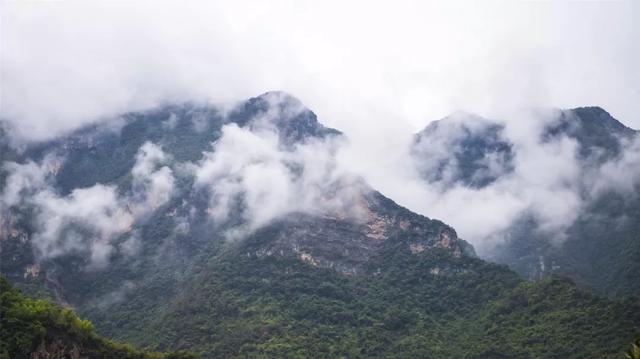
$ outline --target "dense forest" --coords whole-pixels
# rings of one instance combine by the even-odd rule
[[[332,357],[520,358],[619,358],[633,339],[639,335],[640,305],[635,299],[611,301],[597,297],[566,279],[551,278],[535,283],[523,281],[506,268],[470,258],[455,258],[447,253],[425,253],[419,256],[395,252],[392,248],[373,263],[367,275],[346,276],[329,269],[321,269],[300,261],[272,258],[259,259],[225,253],[225,258],[216,258],[185,286],[179,295],[167,305],[151,309],[147,314],[135,312],[142,307],[136,301],[120,306],[118,316],[99,316],[103,330],[120,338],[129,338],[141,345],[164,350],[171,348],[197,348],[210,357]],[[120,326],[127,316],[152,317],[142,330],[135,325]]]
[[[125,359],[182,359],[197,358],[197,356],[186,352],[176,353],[161,353],[136,350],[132,346],[101,338],[96,334],[90,321],[80,319],[71,309],[62,308],[45,300],[37,300],[26,297],[12,286],[4,277],[0,276],[0,359],[42,358],[102,358]]]

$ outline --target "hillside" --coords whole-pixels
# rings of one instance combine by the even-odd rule
[[[148,346],[203,349],[208,357],[412,357],[449,358],[453,357],[584,358],[618,358],[638,331],[639,309],[637,301],[613,302],[598,298],[565,280],[551,279],[534,284],[522,281],[507,269],[467,257],[457,258],[445,251],[424,252],[417,255],[402,249],[401,243],[389,243],[389,248],[373,261],[366,275],[347,276],[295,260],[276,257],[252,258],[229,253],[203,270],[144,330],[135,329],[122,335]],[[113,332],[117,330],[115,326],[106,330]]]
[[[96,335],[90,322],[79,318],[69,309],[64,309],[43,300],[34,300],[26,297],[10,285],[6,279],[0,276],[0,358],[6,359],[35,358],[76,358],[163,359],[196,358],[194,354],[184,353],[174,353],[168,354],[148,352],[136,350],[130,346],[116,343],[103,339]]]
[[[228,112],[208,104],[173,105],[141,113],[124,114],[119,120],[87,127],[54,140],[30,145],[2,167],[8,169],[0,203],[0,272],[25,292],[70,306],[94,323],[98,334],[154,350],[194,350],[206,357],[509,357],[618,358],[639,334],[640,313],[638,300],[617,301],[600,298],[564,279],[554,278],[536,283],[526,282],[509,268],[479,260],[473,248],[447,224],[409,211],[374,189],[335,160],[335,154],[346,139],[339,131],[322,126],[314,113],[288,94],[273,92],[242,102]]]

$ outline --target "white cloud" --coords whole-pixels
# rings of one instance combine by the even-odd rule
[[[136,158],[136,162],[132,170],[133,181],[132,185],[134,194],[134,211],[139,216],[148,214],[169,201],[174,188],[174,179],[172,170],[167,166],[160,166],[168,161],[168,157],[159,146],[146,142],[139,150]]]
[[[356,219],[362,214],[356,198],[369,190],[354,175],[338,165],[335,156],[342,140],[338,138],[314,139],[296,145],[292,148],[282,148],[276,129],[263,127],[241,128],[234,124],[223,126],[221,137],[214,143],[212,152],[205,152],[203,160],[193,167],[196,188],[207,190],[211,196],[211,203],[207,211],[215,223],[222,224],[229,220],[230,213],[237,207],[244,221],[242,228],[237,228],[235,235],[245,234],[289,213],[296,212],[314,213],[320,215],[343,216]],[[260,117],[257,121],[263,121],[265,117]]]
[[[18,204],[23,196],[32,194],[46,185],[48,177],[52,176],[61,162],[54,156],[47,156],[40,165],[33,162],[28,162],[24,164],[19,164],[12,162],[8,162],[2,164],[10,174],[7,179],[0,198],[0,205],[6,206],[7,208]]]
[[[512,144],[513,158],[513,171],[502,172],[496,181],[482,188],[467,187],[459,183],[453,184],[448,176],[432,183],[421,180],[416,172],[402,164],[394,167],[393,172],[395,176],[382,185],[390,196],[414,210],[443,220],[455,227],[461,237],[471,242],[480,253],[490,251],[492,246],[505,240],[506,231],[522,216],[532,216],[538,224],[536,229],[543,234],[543,238],[559,244],[566,236],[565,232],[586,209],[588,204],[606,191],[620,191],[627,196],[636,196],[640,177],[640,148],[637,141],[626,141],[620,158],[613,158],[600,165],[595,161],[582,159],[579,155],[579,144],[575,139],[560,135],[544,139],[542,135],[546,125],[550,125],[559,119],[560,111],[536,111],[515,112],[512,117],[496,122],[505,124],[502,139]],[[456,150],[452,140],[464,135],[464,130],[454,118],[450,126],[438,132],[419,143],[425,149],[412,158],[420,168],[432,168],[441,159],[451,158]],[[481,129],[487,124],[467,116],[468,121],[477,122],[469,128]],[[451,169],[451,177],[455,177],[457,169]]]
[[[61,197],[47,189],[37,193],[31,200],[37,209],[37,220],[38,230],[32,239],[32,243],[39,252],[39,258],[52,258],[75,251],[81,252],[88,250],[92,264],[99,267],[106,265],[113,249],[111,242],[116,235],[129,231],[134,221],[134,216],[126,210],[126,203],[117,196],[115,187],[110,186],[97,185],[84,189],[76,189],[69,196]]]
[[[282,153],[267,129],[257,134],[227,127],[223,137],[200,165],[198,181],[215,185],[211,216],[223,221],[233,200],[242,193],[250,207],[264,207],[264,214],[249,210],[247,217],[257,225],[317,199],[303,191],[327,183],[337,183],[344,168],[363,176],[373,187],[409,208],[450,223],[469,240],[507,226],[518,213],[530,208],[554,228],[563,228],[552,217],[570,218],[581,205],[576,195],[576,178],[584,175],[576,169],[571,141],[540,145],[533,138],[547,117],[520,116],[521,107],[539,106],[568,107],[599,104],[628,125],[640,127],[640,80],[639,3],[635,1],[601,2],[517,2],[369,1],[337,2],[276,1],[272,2],[229,1],[205,2],[2,2],[0,28],[0,117],[10,120],[24,137],[46,138],[94,120],[154,106],[167,101],[208,100],[225,103],[241,100],[273,89],[285,90],[297,96],[320,116],[321,122],[345,132],[351,141],[334,156],[323,144],[300,146],[292,153]],[[420,182],[407,158],[411,135],[429,122],[461,109],[491,117],[509,119],[507,134],[519,148],[516,173],[487,188],[476,190],[457,187],[443,193]],[[143,202],[154,208],[168,199],[173,173],[158,160],[143,181],[133,185],[148,192]],[[603,182],[625,182],[623,174],[636,163],[632,157],[602,167]],[[305,174],[297,178],[289,163],[305,163]],[[10,188],[28,188],[33,179],[27,176]],[[6,190],[7,199],[15,202],[16,190]]]
[[[628,196],[635,196],[639,195],[638,186],[640,182],[640,136],[632,140],[628,141],[624,144],[624,150],[620,158],[615,158],[605,163],[595,171],[589,173],[584,177],[587,182],[591,197],[595,197],[612,188]]]
[[[168,201],[172,193],[174,180],[171,171],[167,166],[157,168],[167,160],[167,155],[156,145],[146,142],[139,150],[132,172],[133,180],[132,196],[120,196],[116,187],[112,185],[97,184],[91,187],[74,189],[70,194],[63,196],[56,192],[52,184],[52,176],[61,164],[61,160],[49,155],[39,164],[29,162],[24,164],[8,163],[7,167],[10,172],[0,198],[0,213],[7,211],[11,206],[24,205],[33,208],[35,229],[31,242],[39,260],[58,257],[65,254],[74,253],[86,254],[91,267],[100,268],[105,266],[114,250],[114,240],[124,234],[131,232],[135,223],[143,220],[149,214]],[[139,241],[135,233],[131,233],[130,237],[124,241],[121,248],[126,255],[133,255],[139,248]]]

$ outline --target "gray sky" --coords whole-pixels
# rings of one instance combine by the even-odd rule
[[[154,105],[158,102],[205,99],[221,102],[240,100],[273,89],[289,91],[318,113],[323,122],[356,136],[366,127],[366,137],[397,131],[414,131],[454,110],[465,110],[495,117],[519,107],[544,105],[562,107],[601,105],[629,126],[640,128],[640,1],[617,2],[519,1],[385,1],[269,1],[188,2],[144,1],[123,2],[73,1],[30,2],[3,0],[1,8],[1,113],[30,137],[44,137],[100,117]]]

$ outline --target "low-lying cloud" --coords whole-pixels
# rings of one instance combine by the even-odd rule
[[[133,210],[136,215],[141,216],[148,214],[167,202],[171,197],[174,186],[174,181],[173,171],[167,166],[162,166],[169,161],[169,157],[164,153],[160,147],[149,142],[147,142],[140,148],[136,157],[136,162],[131,172],[133,179],[133,196],[132,201],[135,205]]]
[[[166,166],[159,166],[168,158],[159,147],[147,142],[139,150],[132,172],[133,180],[131,195],[120,195],[116,186],[99,184],[86,188],[77,188],[67,195],[60,195],[56,190],[53,183],[56,170],[62,165],[62,160],[52,155],[47,156],[41,163],[28,162],[24,164],[10,163],[5,164],[10,173],[0,199],[0,213],[7,217],[12,209],[19,207],[33,214],[35,229],[31,241],[37,260],[48,259],[71,253],[87,254],[89,265],[97,268],[104,267],[115,249],[114,242],[119,236],[130,234],[122,243],[121,249],[125,255],[132,255],[137,251],[139,243],[136,234],[131,232],[135,223],[169,200],[174,186],[172,171]]]
[[[103,268],[116,251],[126,256],[133,256],[140,250],[141,242],[138,227],[159,208],[170,201],[175,191],[174,169],[180,170],[180,176],[193,176],[193,187],[182,193],[207,197],[207,208],[199,208],[185,201],[166,215],[175,216],[175,234],[187,234],[197,210],[204,211],[216,230],[221,230],[230,239],[238,239],[293,212],[358,220],[367,215],[361,198],[371,189],[338,159],[347,139],[334,132],[299,138],[296,131],[288,132],[282,129],[298,125],[292,122],[306,109],[297,101],[280,92],[263,96],[267,107],[257,113],[242,127],[232,123],[223,126],[219,137],[196,163],[177,163],[157,145],[148,142],[139,147],[131,173],[131,190],[121,195],[122,189],[112,184],[99,184],[86,188],[78,188],[63,196],[56,191],[55,176],[64,160],[51,154],[39,163],[31,162],[20,164],[10,162],[6,164],[9,174],[0,202],[4,213],[19,208],[33,211],[34,232],[31,240],[38,260],[54,258],[71,253],[86,254],[91,268]],[[189,209],[187,217],[176,212],[181,206]]]
[[[640,155],[639,140],[619,139],[624,145],[619,157],[613,157],[603,163],[580,155],[580,144],[573,138],[563,135],[545,138],[543,132],[547,126],[558,120],[560,111],[530,111],[505,120],[490,123],[465,114],[469,126],[462,126],[454,121],[448,129],[419,142],[426,149],[412,154],[411,161],[417,168],[397,167],[397,180],[381,189],[387,194],[417,211],[445,221],[453,226],[462,237],[470,241],[481,253],[489,251],[497,244],[505,243],[509,228],[524,216],[534,219],[537,224],[536,229],[542,236],[536,236],[558,244],[566,237],[566,231],[585,210],[590,203],[609,190],[624,193],[628,197],[637,195],[637,185],[640,180],[639,163]],[[451,180],[459,176],[462,166],[454,159],[461,146],[455,139],[475,132],[487,139],[485,129],[496,124],[504,126],[504,130],[500,132],[500,140],[510,144],[513,155],[511,165],[507,166],[499,162],[495,172],[495,180],[483,186],[475,187]],[[441,164],[443,159],[449,159],[444,170],[445,175],[437,178],[423,176],[419,171],[427,168],[434,172],[438,169],[434,164]],[[484,154],[492,162],[496,152],[490,151]]]
[[[343,138],[311,138],[303,143],[296,144],[292,147],[282,145],[276,129],[265,127],[264,117],[260,117],[261,125],[252,129],[241,128],[234,124],[223,127],[221,137],[213,145],[213,151],[205,152],[203,160],[193,167],[196,189],[206,190],[210,195],[210,203],[207,212],[215,223],[222,224],[229,220],[230,215],[241,216],[243,225],[234,235],[245,234],[289,213],[299,212],[355,218],[361,215],[358,198],[368,190],[358,178],[337,162],[336,155]]]
[[[561,111],[531,111],[514,113],[512,117],[497,121],[488,121],[466,114],[458,114],[447,120],[451,125],[425,141],[413,144],[422,150],[411,150],[412,136],[394,138],[399,145],[379,157],[371,153],[365,162],[357,143],[338,135],[311,137],[297,141],[282,136],[280,129],[304,110],[298,102],[282,103],[286,97],[278,93],[265,97],[269,105],[242,128],[233,122],[222,127],[220,136],[197,163],[177,163],[156,144],[146,143],[140,147],[131,171],[131,192],[120,195],[116,186],[100,184],[87,188],[79,188],[64,197],[57,193],[52,183],[63,160],[51,154],[38,163],[5,164],[10,174],[0,198],[3,212],[10,207],[24,205],[33,206],[37,225],[33,240],[39,259],[53,258],[71,252],[88,253],[92,267],[103,267],[116,249],[129,257],[138,253],[141,243],[135,227],[172,198],[175,186],[174,169],[180,169],[183,175],[193,176],[193,195],[204,194],[208,205],[203,209],[214,225],[224,229],[229,238],[239,238],[291,213],[298,212],[356,220],[364,219],[367,213],[362,204],[362,195],[373,188],[415,211],[447,222],[484,254],[505,240],[505,231],[526,215],[537,222],[537,230],[553,243],[561,243],[567,230],[590,202],[606,191],[615,190],[635,195],[640,172],[640,140],[621,139],[624,147],[620,155],[601,163],[580,157],[580,144],[573,138],[564,135],[545,137],[543,131],[558,120]],[[460,145],[460,138],[470,134],[491,139],[493,148],[478,160],[482,175],[492,179],[484,185],[470,186],[455,180],[460,176],[460,166],[455,157]],[[195,207],[186,217],[177,216],[175,233],[188,234]],[[504,156],[502,142],[509,144],[510,156]],[[442,167],[444,175],[437,177],[428,176]],[[487,135],[487,129],[500,128],[497,134]],[[116,248],[115,239],[123,239]]]

